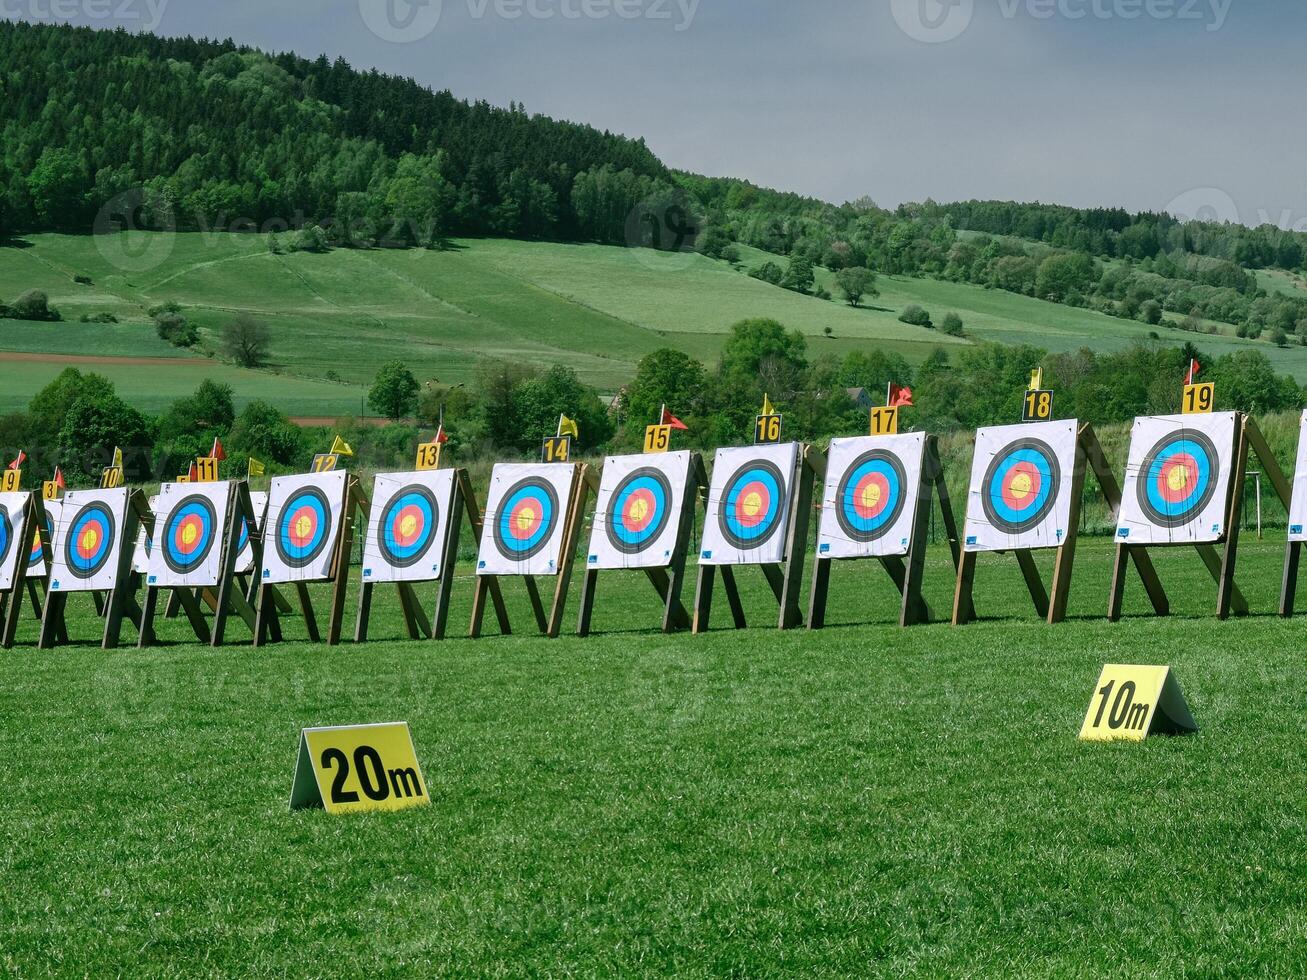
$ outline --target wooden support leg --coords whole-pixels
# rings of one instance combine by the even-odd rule
[[[1153,565],[1147,550],[1142,548],[1130,549],[1131,558],[1142,581],[1149,599],[1154,609],[1155,615],[1164,617],[1169,615],[1169,600]]]
[[[174,590],[170,591],[168,600],[165,605],[165,612],[164,614],[166,619],[175,619],[180,615],[181,609],[181,604],[179,590]]]
[[[538,629],[541,634],[547,634],[549,630],[549,621],[544,608],[538,584],[534,576],[526,576],[524,580]]]
[[[1015,553],[1025,581],[1038,615],[1043,619],[1049,616],[1049,600],[1039,573],[1038,567],[1031,551],[1022,548]]]
[[[577,635],[581,637],[590,636],[591,621],[599,571],[587,569],[583,574],[581,595],[579,603],[580,607],[578,616]]]
[[[975,619],[973,596],[975,570],[977,557],[976,553],[961,550],[958,559],[957,582],[955,592],[952,622],[954,626],[964,625]]]
[[[1282,584],[1279,613],[1282,618],[1292,618],[1294,614],[1297,580],[1301,554],[1303,546],[1302,542],[1292,541],[1287,545]]]
[[[368,635],[370,610],[375,583],[365,581],[361,584],[354,640],[357,644],[366,642]]]
[[[464,507],[459,484],[456,480],[449,520],[449,532],[446,536],[444,552],[441,557],[440,573],[434,609],[431,618],[431,637],[437,640],[443,640],[446,635],[448,616],[456,570],[457,557],[461,533],[461,527],[464,516]]]
[[[431,623],[427,621],[419,599],[411,582],[398,583],[397,588],[410,639],[431,639]]]
[[[159,589],[152,587],[147,587],[144,595],[138,641],[138,648],[144,648],[154,645],[157,641],[154,625],[157,608]]]
[[[698,569],[695,602],[692,626],[692,633],[697,634],[704,633],[709,629],[714,581],[716,570],[715,566],[699,564]]]
[[[1107,617],[1110,622],[1118,622],[1122,614],[1126,574],[1129,565],[1131,549],[1128,545],[1118,544],[1115,552],[1109,597],[1109,601]]]
[[[316,643],[321,641],[321,636],[318,629],[309,591],[307,585],[298,581],[295,585],[309,640]]]
[[[29,578],[26,584],[27,593],[29,597],[34,617],[39,621],[42,616],[42,606],[39,591],[38,583]]]
[[[730,566],[721,566],[720,570],[723,584],[731,611],[735,629],[740,630],[747,628],[747,623],[743,606],[733,570]]]
[[[1221,555],[1213,546],[1204,544],[1195,546],[1196,550],[1218,587],[1218,607],[1220,600],[1220,591],[1223,584],[1223,570],[1226,564]],[[1248,604],[1237,584],[1231,579],[1228,586],[1228,593],[1229,608],[1237,615],[1246,615],[1249,609]],[[1231,562],[1231,575],[1234,568]]]
[[[815,561],[810,588],[810,597],[808,615],[808,630],[820,630],[824,628],[832,559],[818,557]]]
[[[194,592],[184,589],[173,590],[181,596],[180,602],[183,610],[197,638],[203,643],[211,643],[211,636],[207,621],[204,616],[200,601]]]
[[[771,565],[761,565],[760,568],[779,605],[783,606],[785,599],[785,578],[782,570],[783,566]]]
[[[48,591],[46,597],[38,642],[39,649],[50,649],[58,642],[67,642],[67,634],[64,619],[68,593]]]

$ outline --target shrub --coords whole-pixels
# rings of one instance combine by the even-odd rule
[[[83,323],[116,324],[119,322],[117,317],[113,314],[108,312],[103,312],[95,314],[82,314],[78,321]]]
[[[82,274],[78,274],[73,277],[75,284],[86,285],[94,285],[91,277]]]
[[[933,328],[933,323],[929,313],[918,304],[909,304],[902,312],[898,319],[902,322],[912,325],[928,328]]]
[[[155,317],[156,330],[160,338],[166,340],[174,346],[183,348],[192,346],[199,340],[198,328],[179,314],[172,312],[162,312]]]
[[[960,316],[955,312],[950,311],[943,317],[940,328],[945,334],[952,336],[963,336],[963,322]]]
[[[775,285],[779,285],[784,277],[784,272],[776,262],[768,261],[748,272],[751,277]]]
[[[25,292],[16,299],[8,315],[15,319],[34,321],[45,321],[49,322],[62,320],[61,316],[57,310],[49,306],[47,295],[42,291],[33,289]]]

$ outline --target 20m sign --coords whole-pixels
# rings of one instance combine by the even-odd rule
[[[328,813],[374,810],[393,811],[429,802],[423,775],[416,757],[407,723],[400,723],[303,729],[290,800],[291,809],[324,807]]]

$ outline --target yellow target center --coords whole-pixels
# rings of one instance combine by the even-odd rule
[[[415,534],[417,527],[417,519],[411,515],[405,515],[400,522],[400,530],[402,535],[406,538],[410,538]]]
[[[749,517],[754,517],[761,513],[763,506],[762,495],[755,491],[746,495],[742,503],[742,509],[744,514]]]
[[[91,551],[97,546],[99,538],[96,530],[92,528],[88,528],[82,535],[82,541],[83,549],[87,551]]]
[[[302,540],[307,538],[311,535],[312,529],[312,522],[308,516],[300,516],[295,523],[295,536]]]
[[[182,528],[181,535],[183,545],[190,545],[194,543],[198,535],[197,529],[192,525],[186,525]]]
[[[517,529],[524,532],[529,531],[537,521],[537,516],[535,511],[529,507],[525,507],[520,510],[516,520]]]
[[[633,521],[639,522],[645,519],[649,511],[649,504],[644,498],[638,498],[631,502],[630,512],[630,516]]]
[[[861,503],[864,508],[871,509],[875,508],[879,504],[881,497],[881,488],[876,484],[872,483],[863,488],[861,495]]]
[[[1184,490],[1190,485],[1190,475],[1189,468],[1185,465],[1177,465],[1171,469],[1167,476],[1167,482],[1170,490],[1179,492]]]
[[[1026,498],[1032,491],[1032,481],[1030,475],[1023,472],[1019,472],[1012,478],[1009,488],[1011,495],[1015,498],[1019,500]]]

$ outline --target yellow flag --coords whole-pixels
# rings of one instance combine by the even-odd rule
[[[1030,385],[1030,390],[1035,391],[1042,390],[1042,368],[1032,369]]]
[[[115,447],[113,455],[112,467],[121,469],[123,466],[123,455],[121,450],[119,447]]]
[[[770,416],[776,414],[774,407],[770,400],[769,395],[765,394],[764,397],[764,402],[761,410],[760,415],[765,416]]]
[[[579,438],[579,431],[577,421],[561,414],[558,429],[558,437],[569,436],[575,438]]]
[[[329,454],[353,457],[354,453],[351,447],[338,435],[336,434]]]
[[[265,472],[265,467],[263,463],[252,457],[249,457],[247,467],[247,477],[263,476]]]

